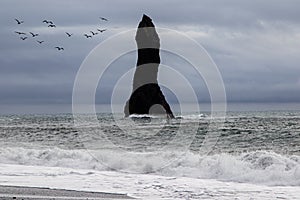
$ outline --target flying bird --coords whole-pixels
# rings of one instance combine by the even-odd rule
[[[99,17],[100,19],[104,21],[108,21],[109,20],[103,17]]]
[[[65,32],[69,38],[70,37],[74,34],[72,34],[67,32]]]
[[[63,50],[65,49],[62,47],[57,47],[59,46],[55,47],[58,51]]]
[[[37,40],[38,43],[41,44],[45,41],[41,41]]]
[[[25,40],[28,38],[26,37],[20,37],[20,39]]]
[[[93,34],[91,35],[97,35],[98,33],[97,32],[89,31]]]
[[[85,34],[83,35],[87,37],[85,38],[92,38],[92,36],[87,34]]]
[[[53,24],[49,24],[51,25],[48,25],[48,27],[55,27],[57,26]]]
[[[18,23],[16,24],[21,24],[25,22],[17,19],[14,20]]]
[[[97,29],[98,31],[102,33],[103,32],[107,30],[108,29]]]
[[[20,35],[26,35],[26,33],[17,31],[14,32]]]
[[[53,22],[48,20],[43,20],[43,23],[49,24],[53,24]]]
[[[39,35],[40,34],[34,34],[36,33],[28,32],[33,36],[31,37],[35,37]]]

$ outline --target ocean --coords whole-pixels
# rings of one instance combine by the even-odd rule
[[[0,116],[0,185],[32,186],[91,191],[122,193],[126,193],[130,196],[143,199],[300,199],[300,111],[294,110],[258,110],[254,111],[228,111],[224,121],[217,118],[211,118],[209,112],[176,114],[176,119],[167,119],[163,116],[135,115],[125,119],[122,114],[115,115],[108,113],[97,113],[98,124],[85,122],[79,125],[74,124],[73,114],[22,114],[18,115],[10,114]]]

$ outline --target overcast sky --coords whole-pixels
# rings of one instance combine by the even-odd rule
[[[255,0],[251,1],[235,0],[220,1],[209,0],[181,1],[177,0],[167,1],[162,0],[158,1],[124,0],[115,1],[107,0],[91,0],[87,1],[75,0],[53,0],[49,1],[31,0],[0,0],[0,23],[1,27],[0,40],[0,109],[10,109],[16,106],[40,106],[39,109],[44,109],[43,105],[67,105],[72,103],[72,90],[76,74],[82,62],[91,50],[107,38],[128,29],[135,28],[144,13],[150,16],[158,27],[178,30],[183,32],[199,43],[205,48],[219,68],[226,88],[227,100],[231,102],[300,102],[300,0]],[[97,92],[97,103],[109,103],[112,88],[115,82],[114,76],[119,67],[134,67],[136,62],[136,54],[133,52],[115,62],[107,74],[107,78],[102,81],[102,90]],[[209,96],[203,82],[191,72],[186,75],[196,89],[200,102],[209,102]],[[164,64],[184,66],[185,62],[181,61],[175,62],[177,58],[167,53],[161,53]],[[97,32],[97,28],[108,30],[88,39],[83,36],[84,32],[90,34],[90,30]],[[57,28],[50,28],[41,21],[45,19],[51,20],[56,24]],[[14,31],[26,32],[28,38],[23,41]],[[172,102],[176,102],[169,91],[165,91],[167,98]],[[25,20],[23,24],[17,25],[15,18]],[[62,46],[66,50],[62,51],[56,50],[54,46]],[[38,37],[32,38],[29,32],[39,33]],[[69,38],[65,33],[66,31],[75,34]],[[99,17],[106,17],[109,21],[100,20]],[[45,40],[43,44],[38,44],[37,40]],[[199,82],[194,80],[198,78]]]

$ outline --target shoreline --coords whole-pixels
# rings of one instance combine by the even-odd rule
[[[46,187],[32,187],[18,186],[0,185],[0,200],[16,199],[25,200],[47,200],[66,199],[85,200],[89,199],[90,200],[95,199],[93,200],[112,199],[135,199],[131,197],[130,197],[126,194],[113,193],[99,192],[93,192],[73,190],[59,189],[54,189]]]

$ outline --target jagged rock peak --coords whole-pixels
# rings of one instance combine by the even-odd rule
[[[138,28],[147,27],[155,27],[153,23],[151,18],[148,16],[144,14],[143,15],[141,22],[139,24]]]

